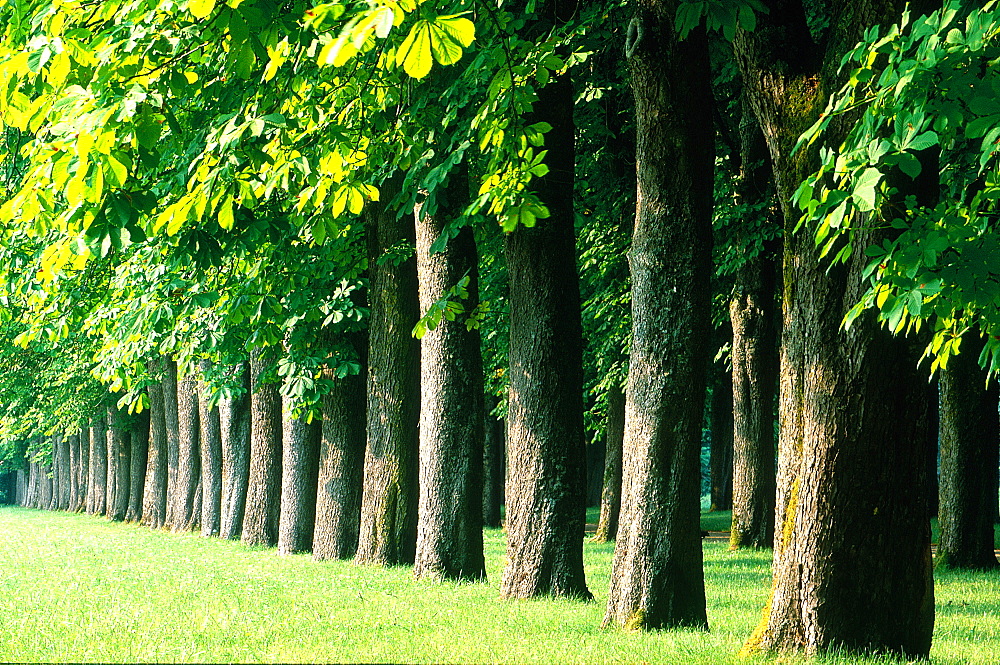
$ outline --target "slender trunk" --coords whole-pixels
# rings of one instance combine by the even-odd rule
[[[92,489],[91,495],[89,493],[87,514],[105,515],[106,511],[106,500],[108,468],[107,455],[107,427],[105,418],[103,414],[93,420],[90,427],[90,475],[89,484]]]
[[[80,468],[77,482],[78,490],[78,496],[77,503],[74,509],[77,512],[85,512],[87,509],[87,503],[90,490],[90,432],[89,427],[83,426],[79,433]]]
[[[42,493],[39,507],[44,510],[53,510],[54,484],[52,474],[52,466],[40,466],[40,476],[42,480]]]
[[[79,494],[79,487],[80,451],[79,436],[76,434],[67,437],[68,449],[69,469],[68,478],[69,486],[67,510],[75,512],[77,509]]]
[[[941,469],[939,511],[940,537],[936,562],[938,566],[983,570],[994,568],[999,564],[994,552],[994,514],[997,501],[997,472],[1000,453],[1000,419],[997,414],[1000,403],[1000,389],[993,377],[986,384],[986,374],[977,364],[985,343],[974,330],[963,338],[960,355],[951,357],[940,375],[940,439]]]
[[[150,432],[150,415],[148,411],[144,412],[133,417],[130,438],[131,455],[130,484],[127,513],[125,517],[126,521],[138,523],[142,520],[143,501],[146,479]]]
[[[621,505],[622,479],[622,460],[625,422],[625,395],[621,387],[615,383],[609,389],[607,399],[607,418],[605,438],[606,445],[600,515],[594,539],[598,542],[607,542],[615,540],[617,535]]]
[[[706,38],[700,28],[679,42],[672,29],[676,3],[646,0],[637,7],[627,48],[637,117],[637,211],[629,262],[632,277],[633,329],[626,400],[621,526],[618,533],[605,623],[643,629],[678,626],[707,627],[707,620],[699,520],[701,435],[710,327],[711,188],[714,158],[712,125],[704,117],[712,103]]]
[[[172,528],[176,525],[175,515],[179,496],[177,479],[179,459],[179,431],[177,363],[169,358],[164,360],[164,375],[162,381],[162,390],[167,449],[167,477],[166,520],[164,526]]]
[[[501,508],[504,502],[505,456],[505,425],[503,419],[498,419],[491,413],[499,399],[495,397],[490,397],[493,406],[484,410],[484,460],[483,523],[485,527],[496,528],[501,527]]]
[[[414,222],[411,214],[400,216],[387,206],[402,185],[398,175],[383,183],[382,202],[370,204],[365,215],[366,233],[368,238],[370,319],[369,324],[368,420],[361,519],[357,559],[361,563],[392,565],[413,562],[416,548],[417,509],[419,386],[419,343],[410,333],[418,318],[416,259],[411,258],[398,265],[385,260],[384,254],[393,247],[414,242]]]
[[[147,458],[146,479],[143,496],[142,524],[158,530],[166,525],[167,507],[168,448],[163,383],[159,382],[147,386],[147,393],[150,403],[149,414],[149,441]]]
[[[172,528],[174,532],[193,530],[195,526],[195,504],[200,472],[200,422],[198,406],[197,380],[192,376],[187,376],[177,381],[178,443],[178,459],[176,481],[174,492],[175,501]]]
[[[248,545],[275,546],[277,542],[280,507],[282,446],[281,441],[281,400],[276,383],[263,381],[271,365],[276,350],[257,348],[251,352],[250,366],[251,388],[251,421],[250,466],[246,507],[242,532],[242,541]]]
[[[710,406],[711,429],[710,452],[710,505],[712,511],[730,510],[732,506],[733,484],[733,439],[734,435],[733,392],[732,373],[724,369],[720,374],[712,392]]]
[[[483,455],[483,374],[479,331],[468,327],[460,317],[450,321],[443,317],[438,325],[425,333],[420,342],[419,514],[414,575],[419,578],[480,580],[485,578],[482,521]],[[478,256],[472,228],[467,226],[449,240],[442,251],[431,253],[431,246],[441,235],[449,220],[459,215],[468,198],[469,184],[467,169],[461,165],[452,175],[435,215],[418,209],[416,215],[417,262],[419,285],[420,311],[424,314],[464,278],[468,279],[466,298],[463,305],[470,313],[478,304]]]
[[[201,467],[201,536],[219,536],[221,525],[222,475],[222,447],[220,414],[218,406],[209,407],[209,398],[207,385],[203,382],[199,382],[199,408]],[[203,373],[211,368],[211,362],[205,361],[201,364]]]
[[[295,418],[292,413],[293,403],[292,398],[284,397],[282,404],[282,479],[277,550],[279,555],[312,551],[317,497],[317,476],[320,440],[323,425],[318,420],[308,424],[304,417]]]
[[[242,387],[242,392],[233,397],[222,398],[219,404],[220,432],[222,448],[222,485],[220,537],[228,539],[239,539],[242,531],[247,495],[250,465],[251,395],[249,366],[243,362],[237,369]]]
[[[363,372],[336,380],[323,398],[323,416],[315,531],[313,541],[314,558],[319,559],[347,559],[353,557],[357,550],[360,524],[362,477],[366,439],[366,428],[367,340],[362,337],[358,344]]]

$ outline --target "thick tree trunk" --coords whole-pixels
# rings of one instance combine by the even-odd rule
[[[130,522],[140,522],[142,518],[143,503],[146,480],[146,473],[148,458],[150,427],[150,417],[148,410],[133,417],[130,433],[130,450],[131,454],[130,483],[128,507],[125,519]]]
[[[422,337],[420,349],[421,398],[420,403],[419,500],[417,542],[414,574],[418,577],[478,580],[485,578],[482,521],[483,455],[483,373],[479,331],[469,329],[463,319],[448,320],[443,317],[440,323]],[[463,305],[469,313],[478,305],[478,256],[472,227],[466,227],[449,240],[444,250],[431,254],[431,247],[441,234],[450,218],[457,216],[468,198],[469,184],[467,170],[459,166],[459,172],[453,174],[435,215],[428,215],[418,208],[416,227],[420,312],[425,313],[465,276],[469,277],[468,296]]]
[[[998,564],[994,551],[994,514],[997,501],[997,472],[1000,453],[1000,419],[998,415],[1000,392],[995,378],[990,378],[987,385],[985,373],[977,363],[984,344],[974,329],[965,335],[959,355],[951,357],[940,375],[940,439],[941,471],[938,513],[941,531],[936,563],[940,566],[982,570],[995,568]]]
[[[237,368],[243,391],[235,397],[221,399],[219,405],[220,431],[222,447],[222,485],[220,537],[228,539],[239,539],[241,535],[246,504],[250,470],[251,392],[249,366],[245,362]]]
[[[676,626],[707,627],[706,607],[699,522],[701,433],[709,339],[711,222],[714,135],[704,111],[712,105],[706,38],[700,29],[679,42],[673,31],[674,3],[647,0],[638,5],[627,50],[636,104],[638,205],[629,263],[632,277],[633,331],[626,401],[622,511],[605,623],[634,628],[656,628]]]
[[[66,509],[75,512],[77,509],[79,494],[79,487],[80,451],[79,436],[75,434],[67,437],[69,467],[68,480],[69,484],[68,503]]]
[[[178,440],[178,458],[176,483],[173,493],[175,499],[172,528],[173,532],[188,531],[195,528],[195,504],[200,476],[200,432],[199,403],[196,379],[191,375],[178,380],[177,387]]]
[[[410,333],[418,318],[416,259],[411,258],[398,265],[383,259],[387,250],[402,243],[414,244],[414,219],[409,213],[401,217],[386,205],[399,191],[401,179],[395,176],[383,184],[381,202],[370,204],[365,217],[369,262],[369,296],[371,314],[369,321],[368,419],[361,518],[357,560],[362,563],[389,565],[413,562],[416,548],[418,455],[419,379],[419,343]]]
[[[79,440],[80,464],[77,481],[78,493],[77,502],[74,508],[75,512],[85,512],[87,508],[87,502],[90,489],[90,432],[89,427],[83,427],[79,433]]]
[[[605,438],[606,444],[600,516],[594,538],[595,542],[606,542],[615,540],[617,536],[621,506],[622,478],[622,461],[625,421],[625,393],[619,385],[615,384],[609,388],[607,399],[607,418]]]
[[[711,424],[710,457],[709,465],[710,473],[710,509],[714,511],[728,510],[732,509],[733,481],[733,385],[731,372],[725,370],[720,373],[713,389],[710,402]]]
[[[108,517],[116,522],[125,520],[129,503],[131,464],[131,439],[127,412],[112,405],[107,407],[108,430],[107,434],[109,467],[108,472]]]
[[[484,414],[484,458],[483,467],[484,479],[483,502],[483,523],[485,527],[496,528],[501,527],[501,508],[504,502],[505,464],[505,425],[504,421],[493,416],[491,412],[495,406],[497,398],[491,397],[492,407],[485,409]]]
[[[89,484],[92,490],[88,497],[87,514],[103,515],[106,511],[106,502],[108,466],[107,457],[107,427],[105,417],[103,413],[93,420],[90,427],[90,475]]]
[[[282,403],[282,476],[278,539],[277,547],[279,555],[312,551],[316,512],[319,451],[322,426],[320,420],[308,424],[304,417],[296,418],[292,415],[293,400],[284,396]]]
[[[362,487],[362,477],[366,440],[367,338],[360,333],[357,345],[362,368],[361,373],[338,379],[323,398],[322,406],[323,414],[315,530],[313,542],[313,552],[316,559],[348,559],[356,554],[359,534]]]
[[[177,366],[174,360],[167,358],[164,362],[164,375],[162,381],[162,390],[167,451],[166,520],[164,526],[172,528],[175,526],[175,512],[178,501],[178,484],[177,480],[179,459],[179,430]]]
[[[201,503],[201,536],[219,536],[221,525],[222,475],[222,447],[220,414],[218,406],[209,407],[209,398],[207,385],[203,382],[199,382],[198,403],[200,431]],[[203,372],[211,368],[211,362],[205,361],[201,364]]]
[[[157,382],[146,387],[150,403],[149,414],[149,441],[147,459],[146,478],[143,495],[143,503],[142,524],[158,530],[166,525],[167,505],[167,478],[168,474],[167,433],[164,406],[163,382]]]
[[[277,542],[280,508],[282,447],[281,442],[281,399],[276,383],[263,381],[270,367],[276,350],[257,348],[251,352],[250,366],[251,388],[251,422],[250,467],[246,505],[242,534],[242,540],[246,545],[275,546]]]
[[[54,445],[57,447],[59,463],[58,468],[58,482],[57,505],[57,510],[68,510],[70,506],[72,465],[71,461],[70,442],[70,437],[63,435],[58,435],[54,441]]]
[[[889,339],[870,316],[854,322],[849,330],[841,330],[842,315],[860,298],[864,247],[881,239],[880,232],[859,228],[853,242],[857,249],[847,265],[834,267],[820,261],[811,232],[793,233],[799,213],[790,206],[793,191],[816,163],[809,153],[790,154],[795,141],[823,109],[842,52],[857,41],[867,25],[899,16],[902,2],[846,2],[831,27],[824,54],[812,44],[802,5],[791,0],[772,0],[753,33],[740,33],[734,46],[750,99],[769,145],[785,223],[784,324],[781,349],[780,430],[777,481],[774,583],[766,615],[744,648],[745,653],[765,651],[814,653],[840,647],[850,652],[890,653],[915,658],[926,656],[930,648],[934,608],[928,524],[923,493],[925,468],[922,429],[928,414],[922,390],[927,379],[917,374],[915,358],[901,341]]]

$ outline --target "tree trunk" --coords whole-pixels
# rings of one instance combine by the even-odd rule
[[[107,457],[107,427],[105,418],[103,414],[92,421],[90,429],[90,472],[89,486],[93,489],[88,496],[87,514],[102,515],[106,514],[106,501],[108,466]]]
[[[707,627],[707,620],[699,520],[701,435],[710,329],[711,229],[714,134],[704,112],[712,105],[706,38],[700,28],[679,42],[673,31],[675,3],[647,0],[638,5],[627,48],[637,117],[637,212],[629,260],[632,278],[633,331],[626,398],[622,508],[605,623],[632,628]]]
[[[59,435],[53,440],[59,452],[58,484],[59,482],[58,501],[57,508],[64,511],[69,509],[71,497],[71,482],[72,468],[70,442],[70,437],[63,435]]]
[[[497,402],[497,398],[491,397],[492,407],[484,410],[484,462],[483,523],[485,527],[496,528],[501,527],[501,508],[504,502],[505,462],[505,425],[503,419],[498,419],[491,413]]]
[[[75,434],[67,437],[68,449],[69,471],[68,475],[69,489],[67,510],[75,512],[77,509],[79,494],[79,490],[80,448],[79,436]]]
[[[939,511],[940,536],[936,562],[938,566],[983,570],[995,568],[998,564],[994,551],[994,514],[997,501],[997,472],[1000,453],[1000,419],[998,415],[1000,392],[995,378],[990,378],[987,385],[985,373],[977,362],[985,344],[974,329],[964,336],[959,355],[951,357],[940,375],[940,443],[941,467]]]
[[[74,511],[79,512],[85,512],[87,509],[87,502],[89,494],[90,482],[90,432],[89,427],[82,427],[79,435],[80,466],[78,472],[78,478],[77,482],[78,492],[77,502]]]
[[[711,420],[710,461],[710,509],[714,511],[728,510],[732,509],[733,483],[733,416],[733,390],[732,373],[725,370],[720,372],[713,390],[710,405]]]
[[[143,497],[142,523],[156,530],[165,526],[167,514],[168,441],[165,414],[164,385],[162,381],[147,386],[147,394],[150,402],[149,415],[149,439],[146,474]]]
[[[418,318],[416,260],[412,257],[397,265],[383,259],[387,250],[402,243],[413,245],[415,229],[413,218],[409,213],[401,217],[387,205],[401,188],[401,177],[397,175],[383,183],[381,202],[369,204],[365,217],[369,262],[370,334],[368,384],[368,418],[361,519],[357,557],[359,562],[386,566],[414,562],[417,518],[419,383],[419,343],[410,333]]]
[[[414,575],[419,578],[480,580],[485,578],[482,521],[483,455],[483,373],[479,331],[468,327],[462,317],[449,320],[443,317],[435,329],[427,331],[420,341],[419,514]],[[431,246],[441,235],[450,219],[457,217],[468,198],[469,182],[466,167],[459,166],[447,186],[436,213],[429,215],[418,207],[416,229],[420,311],[425,313],[464,277],[468,277],[467,297],[463,305],[469,313],[478,305],[478,256],[472,228],[467,226],[449,240],[443,250],[432,254]]]
[[[203,382],[199,382],[198,403],[200,429],[201,497],[201,536],[219,536],[221,525],[222,475],[222,447],[220,414],[218,406],[209,407],[209,398],[207,385]],[[211,368],[210,361],[202,361],[202,372]]]
[[[367,348],[362,348],[360,353],[362,373],[338,379],[323,398],[323,413],[316,521],[313,543],[313,551],[315,560],[352,558],[357,551],[360,522],[362,478],[366,439],[366,420]],[[367,340],[362,336],[359,346],[367,347]]]
[[[607,399],[607,418],[605,438],[606,446],[600,516],[594,538],[595,542],[605,542],[614,541],[617,535],[621,505],[622,479],[622,460],[625,422],[625,394],[619,385],[615,384],[609,388]]]
[[[131,464],[131,439],[127,412],[110,404],[107,408],[108,429],[107,434],[109,467],[108,474],[108,517],[116,522],[125,520],[129,503]]]
[[[166,519],[165,526],[172,528],[176,525],[175,515],[178,501],[178,490],[179,438],[178,387],[176,362],[169,358],[164,360],[164,375],[162,381],[162,390],[167,451]]]
[[[855,321],[849,330],[841,330],[843,315],[862,295],[860,274],[866,261],[862,248],[881,239],[880,231],[858,228],[853,242],[856,249],[847,265],[832,267],[820,261],[811,232],[793,233],[799,213],[791,207],[792,192],[816,164],[814,153],[790,154],[797,137],[815,121],[826,102],[842,52],[856,42],[867,25],[899,16],[902,2],[846,2],[831,26],[824,53],[812,43],[801,4],[792,0],[772,0],[753,33],[739,33],[734,47],[754,111],[768,141],[785,222],[784,324],[781,344],[780,433],[777,477],[775,557],[772,596],[762,622],[744,647],[745,654],[761,651],[814,653],[831,649],[925,657],[930,649],[934,607],[928,524],[923,493],[925,467],[921,429],[928,415],[922,390],[926,380],[917,373],[915,358],[900,340],[888,339],[871,316]]]
[[[249,367],[245,362],[237,367],[243,391],[235,397],[221,399],[219,405],[220,431],[222,447],[222,485],[220,537],[228,539],[239,539],[242,531],[249,479],[250,461],[251,401],[251,392]]]
[[[131,465],[130,472],[130,486],[126,521],[139,523],[142,518],[143,502],[146,479],[146,472],[148,457],[150,426],[150,418],[148,410],[133,416],[130,434]]]
[[[312,551],[317,497],[318,460],[322,424],[318,420],[308,424],[304,417],[296,418],[292,414],[293,402],[291,398],[284,397],[282,401],[282,476],[278,540],[277,547],[279,555]]]
[[[277,545],[282,470],[281,421],[281,401],[277,384],[264,381],[266,372],[270,369],[276,351],[272,349],[255,348],[251,353],[250,366],[251,388],[251,423],[250,466],[246,506],[241,540],[247,545],[272,546]]]
[[[175,503],[173,517],[172,530],[176,532],[192,530],[195,526],[195,502],[200,474],[200,424],[197,385],[196,379],[191,375],[178,380],[177,387],[178,439],[178,461],[175,487],[173,493]]]

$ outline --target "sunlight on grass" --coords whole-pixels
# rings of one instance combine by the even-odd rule
[[[489,584],[462,584],[413,581],[410,569],[361,567],[349,562],[314,562],[307,556],[278,557],[272,550],[251,549],[235,542],[159,532],[85,516],[5,507],[0,510],[0,523],[7,537],[0,545],[5,574],[0,581],[0,661],[76,661],[495,662],[542,663],[597,662],[729,663],[759,617],[769,585],[769,552],[729,552],[725,543],[705,543],[706,576],[711,632],[665,631],[643,634],[601,630],[613,545],[585,543],[588,581],[596,602],[550,600],[500,601],[498,587],[504,545],[502,531],[485,531]],[[934,660],[943,663],[996,663],[1000,648],[1000,574],[941,573],[938,580],[938,616]],[[821,662],[856,663],[858,659],[826,658]]]

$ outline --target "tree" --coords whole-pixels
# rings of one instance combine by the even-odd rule
[[[217,405],[210,404],[209,387],[202,380],[198,385],[198,408],[200,431],[200,464],[202,483],[201,530],[202,536],[218,536],[220,532],[222,491],[222,447],[220,413]],[[203,361],[201,365],[203,372],[211,369],[211,361]]]
[[[600,514],[594,540],[600,542],[612,541],[616,539],[621,508],[622,476],[622,462],[625,422],[625,409],[626,401],[624,392],[620,386],[613,384],[608,393],[608,412],[605,437],[606,445],[605,462]]]
[[[176,482],[171,491],[174,506],[172,528],[174,532],[193,530],[201,515],[196,515],[195,507],[200,475],[200,437],[199,398],[197,390],[197,380],[190,374],[177,381],[178,445],[178,458]]]
[[[126,521],[137,523],[141,521],[144,502],[144,495],[150,435],[150,421],[149,412],[145,411],[141,414],[133,415],[130,421],[129,439],[130,443],[130,467],[129,474],[128,507],[125,517]]]
[[[246,362],[235,367],[238,390],[230,396],[220,398],[219,408],[222,467],[222,484],[220,537],[228,539],[239,539],[241,535],[247,499],[250,467],[251,401],[250,370]]]
[[[149,441],[147,459],[146,479],[143,496],[142,524],[154,529],[161,528],[166,525],[167,505],[167,440],[168,436],[164,408],[163,382],[157,381],[148,385],[147,392],[149,403]]]
[[[267,374],[272,368],[274,349],[256,348],[251,351],[249,372],[251,384],[250,400],[251,414],[250,471],[242,533],[242,540],[245,544],[273,546],[277,543],[281,488],[281,399],[276,384],[267,381]]]
[[[720,371],[716,369],[716,382],[712,389],[709,402],[711,441],[709,466],[710,476],[710,505],[712,510],[731,510],[733,494],[733,464],[734,460],[733,441],[734,434],[733,427],[733,389],[732,372],[724,366]]]
[[[305,413],[295,416],[295,400],[286,396],[283,400],[282,415],[282,477],[277,548],[280,555],[312,551],[317,497],[317,478],[320,437],[323,429],[320,421],[307,422]]]
[[[102,413],[91,421],[89,438],[90,444],[90,477],[88,485],[90,489],[87,501],[87,514],[105,515],[106,508],[107,478],[108,470],[107,447],[107,429],[105,417],[102,408]]]

